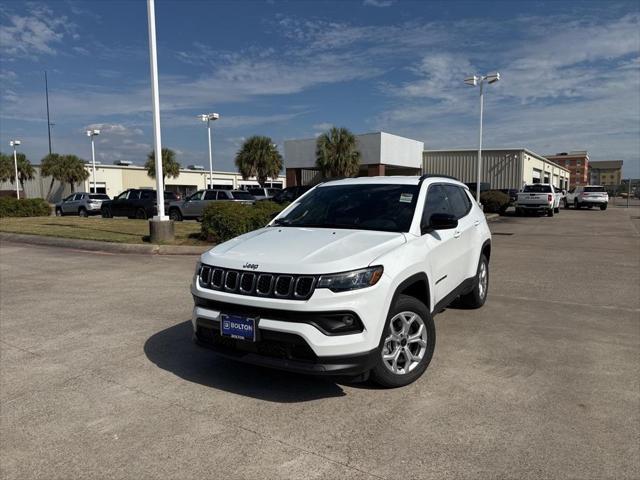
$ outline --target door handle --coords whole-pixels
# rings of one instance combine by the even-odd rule
[[[475,220],[474,222],[474,226],[476,227],[479,226],[480,223],[479,220]]]
[[[457,231],[454,232],[454,238],[459,238],[461,236],[461,232],[457,230]]]

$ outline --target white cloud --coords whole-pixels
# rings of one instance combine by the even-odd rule
[[[5,16],[9,24],[0,25],[0,52],[8,59],[14,59],[19,56],[36,57],[42,55],[55,55],[58,47],[66,37],[77,38],[76,25],[65,16],[57,16],[48,6],[41,4],[29,4],[26,15],[9,14]]]
[[[381,8],[388,7],[392,6],[395,2],[395,0],[364,0],[363,3],[364,6],[369,6]]]

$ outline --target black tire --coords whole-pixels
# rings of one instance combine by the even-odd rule
[[[101,210],[101,214],[103,218],[113,218],[113,216],[110,208],[108,207],[105,208]]]
[[[603,211],[607,209],[607,204],[602,205],[600,206],[600,210]]]
[[[88,214],[86,209],[84,208],[80,208],[78,212],[78,215],[81,217],[88,217]]]
[[[554,215],[554,208],[551,208],[547,210],[547,216],[549,217],[553,217]]]
[[[64,216],[64,215],[63,211],[59,208],[56,208],[55,213],[56,216]]]
[[[560,208],[559,207],[555,207],[557,208],[554,208],[554,213],[557,214],[560,212]]]
[[[519,217],[520,216],[522,216],[522,209],[518,207],[516,207],[515,214],[515,215]]]
[[[137,209],[135,215],[135,219],[147,219],[147,215],[146,211],[142,208],[138,208],[140,209]]]
[[[569,209],[569,204],[566,199],[567,198],[563,199],[564,204],[564,208],[567,209]]]
[[[489,284],[489,263],[484,254],[482,254],[479,261],[473,289],[468,293],[459,297],[456,303],[456,305],[463,308],[472,309],[480,308],[485,304],[488,292]],[[486,276],[486,281],[483,288],[481,288],[481,272],[483,263],[484,264]]]
[[[588,205],[588,209],[592,209],[593,207],[593,205]]]
[[[182,221],[183,217],[179,209],[177,208],[171,208],[169,211],[169,218],[174,221]]]
[[[428,309],[424,303],[413,297],[404,295],[400,295],[391,307],[388,314],[387,319],[380,342],[377,355],[377,362],[371,372],[371,377],[373,381],[382,386],[388,388],[394,388],[407,385],[418,379],[424,372],[430,363],[435,347],[436,338],[435,325]],[[425,348],[422,358],[411,370],[406,373],[394,373],[386,366],[382,356],[385,349],[385,341],[391,334],[391,319],[404,312],[408,312],[416,314],[422,320],[427,337]],[[418,325],[415,321],[412,326]],[[401,349],[409,347],[397,347]],[[406,363],[407,357],[403,357]]]
[[[574,202],[574,208],[577,210],[581,208],[581,206],[577,199],[575,199]]]

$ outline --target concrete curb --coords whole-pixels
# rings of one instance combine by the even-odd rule
[[[0,242],[10,242],[77,249],[82,250],[126,254],[170,255],[200,255],[214,245],[202,246],[159,245],[149,244],[133,244],[97,241],[46,236],[0,232]]]

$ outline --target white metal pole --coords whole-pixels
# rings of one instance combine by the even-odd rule
[[[626,208],[628,208],[630,207],[631,189],[631,175],[628,180],[628,188],[627,203]]]
[[[153,219],[160,220],[168,220],[164,208],[164,193],[162,159],[162,148],[160,122],[159,94],[157,64],[156,41],[155,16],[155,5],[154,0],[147,0],[148,14],[148,27],[150,58],[150,65],[152,94],[153,116],[154,142],[155,162],[157,201],[157,214]]]
[[[15,174],[16,194],[17,199],[21,198],[20,197],[19,190],[19,179],[18,174],[17,157],[16,146],[14,143],[13,147],[14,153],[14,160]]]
[[[91,135],[92,160],[93,178],[93,194],[97,193],[96,182],[96,169],[95,158],[94,139],[94,135]]]
[[[478,205],[480,203],[481,177],[482,169],[482,145],[483,123],[483,90],[484,80],[482,77],[480,80],[480,109],[479,132],[478,157],[477,162],[477,190],[476,192]]]
[[[207,119],[208,140],[209,162],[210,170],[209,168],[210,173],[209,178],[209,187],[207,188],[213,188],[213,178],[212,157],[212,149],[211,132],[210,121],[211,120]]]

